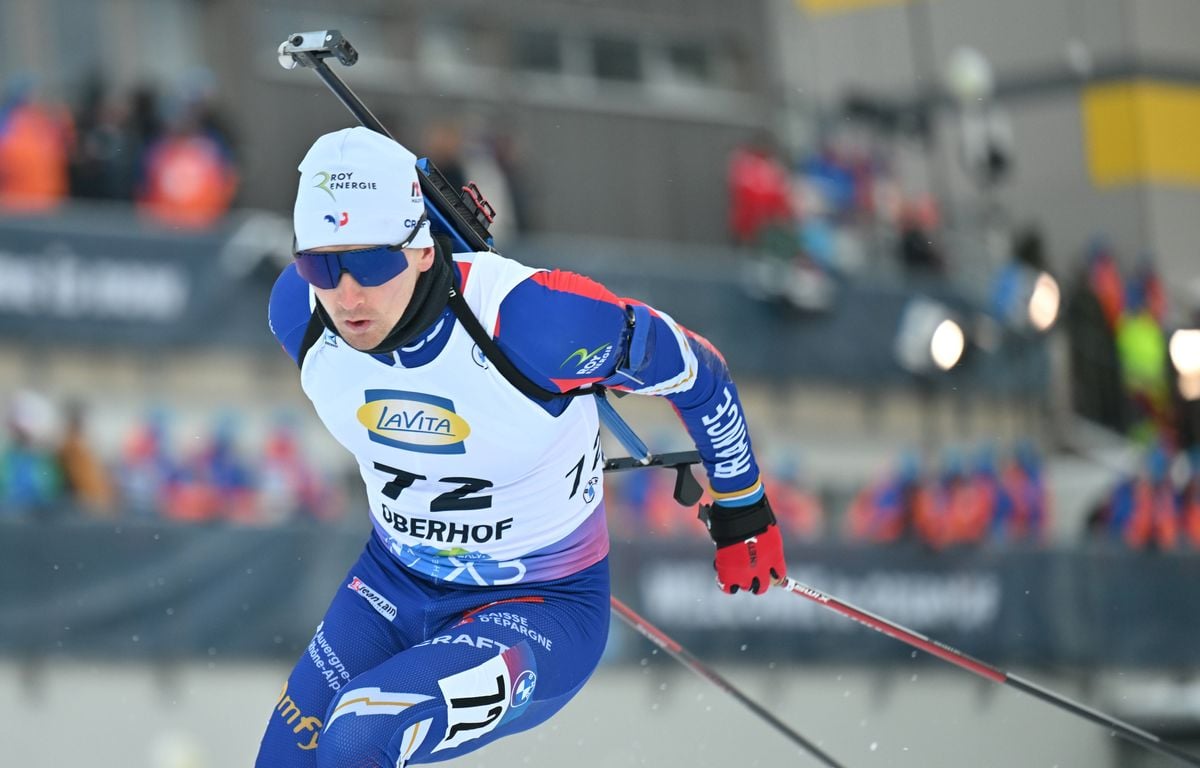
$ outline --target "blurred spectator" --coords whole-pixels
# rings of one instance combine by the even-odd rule
[[[1131,549],[1140,550],[1150,549],[1169,550],[1177,547],[1180,527],[1178,500],[1171,483],[1170,474],[1171,457],[1165,445],[1156,441],[1146,452],[1142,467],[1131,476],[1124,479],[1117,485],[1089,522],[1092,534],[1102,539],[1121,542]]]
[[[862,257],[860,253],[847,258],[847,252],[853,250],[854,240],[840,237],[837,229],[825,215],[815,215],[810,211],[803,218],[799,226],[799,234],[801,250],[821,272],[832,274],[845,271],[848,263]]]
[[[934,240],[939,218],[936,205],[931,197],[926,196],[921,198],[904,202],[901,207],[897,245],[897,256],[907,275],[914,276],[940,276],[946,274],[947,266],[944,256]]]
[[[1182,535],[1190,548],[1194,550],[1200,550],[1200,449],[1193,449],[1188,454],[1189,475],[1180,493],[1179,502]]]
[[[615,531],[623,535],[638,537],[649,535],[664,537],[705,539],[707,535],[705,527],[697,520],[696,507],[683,507],[674,499],[675,472],[658,469],[651,469],[624,473],[619,483],[611,483],[605,488],[611,499],[611,516]],[[789,536],[798,540],[814,540],[822,533],[823,515],[820,502],[800,485],[794,471],[785,467],[782,474],[763,473],[763,481],[770,491],[772,508],[781,525],[786,524]],[[698,504],[712,504],[712,498],[706,491]]]
[[[825,310],[833,300],[833,283],[820,265],[805,249],[806,242],[821,250],[820,255],[828,262],[832,262],[832,237],[828,231],[815,226],[805,229],[793,200],[792,178],[780,158],[769,134],[760,132],[734,150],[730,158],[727,178],[730,200],[730,231],[733,241],[743,251],[746,262],[745,284],[752,296],[764,299],[781,299],[801,310]]]
[[[1023,296],[1023,286],[1027,273],[1025,268],[1014,261],[1002,265],[992,279],[989,287],[988,308],[990,314],[1004,326],[1018,330],[1023,330],[1028,314],[1027,296]]]
[[[821,151],[804,158],[799,164],[799,172],[804,186],[811,194],[806,197],[812,203],[814,196],[821,210],[837,221],[844,221],[853,218],[860,209],[870,209],[870,183],[864,165],[849,163],[844,160],[843,154],[829,144]]]
[[[101,519],[112,519],[117,516],[115,487],[107,469],[92,449],[87,438],[84,406],[77,401],[67,405],[65,412],[64,435],[59,449],[58,456],[69,497],[86,516]]]
[[[421,146],[427,157],[438,169],[454,190],[461,190],[468,180],[463,151],[464,143],[463,129],[459,121],[451,118],[440,118],[429,121],[423,130]]]
[[[159,93],[153,85],[143,84],[133,88],[130,99],[128,128],[131,142],[137,151],[132,163],[137,173],[134,195],[137,191],[136,186],[144,172],[146,151],[160,139],[165,129],[162,118]]]
[[[115,92],[98,75],[86,83],[75,119],[77,138],[71,158],[71,195],[82,198],[133,201],[142,177],[147,148],[161,136],[162,128],[156,91],[152,86],[139,86],[129,94]]]
[[[964,537],[967,541],[978,543],[986,540],[1005,541],[1010,540],[1010,532],[1015,524],[1016,504],[1003,480],[995,446],[990,443],[986,443],[978,449],[968,482],[970,506],[965,510]]]
[[[997,511],[1004,504],[990,451],[985,450],[977,460],[975,466],[969,469],[963,456],[957,451],[951,451],[943,458],[939,476],[931,491],[928,504],[919,506],[915,519],[916,529],[922,541],[936,550],[956,546],[980,544],[987,538]]]
[[[937,476],[928,486],[928,495],[924,503],[915,508],[914,529],[922,542],[936,550],[955,544],[955,511],[966,491],[966,473],[960,456],[956,453],[948,453],[943,457]]]
[[[796,218],[793,209],[789,175],[785,166],[779,158],[773,139],[764,131],[756,134],[745,143],[735,148],[729,162],[728,177],[730,200],[730,231],[735,244],[751,249],[786,250],[791,246],[780,246],[794,239],[793,231]]]
[[[71,159],[71,194],[76,197],[97,199],[132,200],[139,167],[140,148],[135,145],[130,124],[129,104],[110,92],[101,78],[97,75],[85,85],[82,100],[75,119],[78,138]]]
[[[519,138],[511,129],[497,129],[490,136],[491,150],[496,162],[504,174],[508,186],[509,196],[509,209],[496,208],[498,217],[502,215],[508,218],[515,233],[523,233],[532,229],[536,223],[531,220],[529,189],[526,179],[523,145]]]
[[[258,507],[254,522],[261,524],[275,524],[298,516],[304,519],[331,522],[342,518],[344,510],[341,502],[319,472],[305,460],[291,420],[281,417],[273,424],[262,452],[262,462],[257,468]]]
[[[440,118],[429,122],[424,129],[422,149],[454,189],[462,193],[465,186],[472,183],[491,207],[492,220],[487,226],[497,246],[507,243],[521,231],[524,210],[515,192],[512,177],[518,161],[511,137],[494,132],[480,120],[466,121],[455,118]]]
[[[0,106],[0,209],[24,213],[48,211],[58,206],[69,193],[68,161],[73,141],[73,130],[70,118],[66,111],[54,105],[38,100],[34,97],[32,79],[11,79]]]
[[[620,507],[624,510],[627,521],[620,528],[637,536],[647,535],[676,538],[704,538],[708,536],[704,526],[695,519],[695,508],[682,507],[674,498],[675,472],[661,469],[649,469],[630,472],[622,478]],[[706,492],[700,503],[705,504],[712,503]]]
[[[1184,405],[1177,387],[1176,374],[1169,357],[1166,328],[1167,306],[1166,291],[1150,260],[1143,259],[1132,277],[1125,281],[1109,248],[1101,241],[1090,246],[1083,273],[1072,290],[1065,316],[1070,335],[1073,396],[1077,412],[1147,444],[1164,437],[1175,447],[1190,439]]]
[[[1171,411],[1171,387],[1166,336],[1152,305],[1152,282],[1143,277],[1130,283],[1124,310],[1118,319],[1116,327],[1116,341],[1122,381],[1132,409],[1131,435],[1146,444],[1174,429]]]
[[[1045,250],[1044,239],[1041,228],[1033,223],[1029,223],[1019,229],[1014,236],[1012,251],[1012,261],[1016,264],[1037,271],[1049,271],[1049,266]]]
[[[183,112],[189,114],[198,126],[199,132],[217,142],[231,159],[236,162],[237,154],[235,137],[229,120],[217,105],[218,90],[216,76],[207,68],[197,68],[186,74],[177,90],[177,98]]]
[[[1047,269],[1041,234],[1037,228],[1030,224],[1015,234],[1011,252],[993,276],[989,290],[989,312],[999,323],[1018,332],[1047,330],[1057,321],[1060,308],[1057,282]],[[1053,287],[1052,294],[1043,286],[1047,280]]]
[[[58,432],[58,418],[53,405],[43,396],[31,391],[19,391],[13,395],[6,413],[8,443],[0,453],[0,519],[25,519],[48,516],[56,512],[63,497],[62,477],[53,448]]]
[[[163,515],[169,519],[181,522],[199,523],[226,520],[241,523],[257,522],[257,514],[253,472],[238,454],[236,443],[236,424],[233,416],[223,415],[219,419],[205,445],[182,463],[179,481],[171,489]]]
[[[480,125],[468,133],[462,152],[462,167],[468,183],[474,183],[486,201],[491,205],[494,217],[488,226],[494,241],[498,245],[510,242],[519,231],[519,220],[508,172],[500,163],[489,135]]]
[[[275,525],[299,518],[324,523],[337,522],[345,518],[346,500],[340,488],[303,456],[301,445],[291,420],[281,417],[272,424],[253,461],[245,459],[238,448],[239,422],[234,414],[219,414],[209,435],[197,449],[178,460],[171,449],[168,434],[169,415],[163,411],[153,411],[128,435],[117,472],[122,506],[132,516],[142,519],[163,519],[181,523],[228,523],[250,525]]]
[[[1048,529],[1049,501],[1041,457],[1032,441],[1026,439],[1018,442],[1002,473],[1002,485],[1012,503],[1012,512],[1001,535],[1010,542],[1044,543]]]
[[[919,456],[911,450],[902,456],[895,470],[862,489],[855,497],[849,508],[846,519],[846,535],[852,541],[868,543],[892,543],[908,539],[914,535],[918,508],[929,503],[928,492],[923,488]]]
[[[1123,281],[1111,250],[1101,240],[1091,244],[1070,289],[1064,315],[1064,322],[1068,331],[1070,354],[1072,402],[1077,413],[1084,417],[1123,433],[1129,424],[1129,404],[1123,388],[1115,338],[1116,325],[1123,312],[1125,302]]]
[[[184,229],[203,229],[213,226],[229,210],[237,190],[239,180],[230,139],[207,92],[185,93],[168,123],[166,133],[147,149],[137,203],[141,211],[161,224]]]
[[[763,483],[770,489],[772,509],[790,539],[809,541],[817,540],[824,531],[825,518],[821,502],[808,488],[801,471],[799,460],[795,455],[786,454],[781,458],[772,462],[772,470],[763,474]]]
[[[1092,244],[1087,255],[1085,279],[1087,285],[1099,303],[1104,321],[1110,329],[1114,329],[1125,308],[1126,287],[1114,254],[1106,242],[1099,240]]]
[[[771,490],[771,505],[778,521],[787,527],[787,538],[792,540],[815,541],[822,535],[824,528],[824,513],[819,499],[797,482],[776,476],[764,475],[764,481]]]
[[[1045,528],[1047,501],[1039,455],[1029,441],[1019,442],[1011,459],[1001,467],[995,445],[983,444],[969,463],[960,451],[948,449],[933,481],[923,480],[919,457],[914,451],[903,454],[893,472],[861,490],[848,509],[845,532],[850,541],[888,543],[915,539],[936,550],[951,547],[977,545],[987,542],[1041,543]]]
[[[171,456],[168,437],[168,415],[162,411],[151,411],[142,424],[137,425],[126,438],[122,451],[122,459],[118,473],[118,484],[122,504],[127,514],[136,519],[150,520],[160,517],[171,501],[175,488],[180,481],[180,469]]]
[[[1130,281],[1130,290],[1137,292],[1140,303],[1161,327],[1167,322],[1167,294],[1158,271],[1154,266],[1152,258],[1148,255],[1143,255]]]

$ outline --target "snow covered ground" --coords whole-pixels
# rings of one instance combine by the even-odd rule
[[[955,669],[916,663],[888,670],[815,668],[766,669],[748,665],[720,669],[731,682],[846,766],[903,768],[1044,766],[1050,768],[1117,768],[1116,741],[1105,730],[1007,687],[992,684]],[[282,666],[198,661],[162,666],[79,661],[39,663],[0,659],[0,720],[3,724],[3,765],[35,768],[83,764],[93,768],[230,768],[252,765],[259,738],[286,672]],[[667,659],[655,659],[645,666],[603,667],[574,702],[547,724],[446,765],[458,768],[580,768],[628,766],[740,768],[820,765],[730,697]],[[1026,676],[1078,701],[1089,701],[1086,680],[1030,672]]]

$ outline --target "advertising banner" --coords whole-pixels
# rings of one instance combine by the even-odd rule
[[[0,654],[64,654],[142,659],[213,655],[292,658],[306,647],[328,603],[365,542],[366,531],[308,525],[254,528],[68,522],[56,525],[7,524],[0,526]],[[992,663],[1067,666],[1180,667],[1200,663],[1200,593],[1179,587],[1200,580],[1200,557],[1188,554],[1154,554],[1088,550],[930,552],[917,550],[829,545],[790,547],[791,575],[797,580]],[[715,660],[760,659],[769,662],[899,662],[915,658],[913,649],[812,602],[778,590],[761,597],[721,594],[712,583],[711,550],[704,542],[656,542],[652,544],[616,543],[613,554],[614,593],[698,656]],[[649,651],[644,640],[614,623],[612,658],[638,658]]]

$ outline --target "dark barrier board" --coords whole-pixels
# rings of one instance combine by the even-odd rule
[[[366,540],[364,531],[303,526],[264,529],[65,523],[55,526],[0,524],[0,654],[63,654],[117,658],[236,657],[294,658],[306,645],[326,605]],[[1200,663],[1200,590],[1200,556],[1193,554],[1144,554],[1105,550],[967,551],[934,554],[915,549],[869,549],[832,544],[789,547],[792,577],[992,663],[1067,666],[1190,667]],[[911,658],[911,649],[806,600],[778,591],[761,598],[722,595],[712,583],[711,547],[703,542],[613,542],[614,593],[699,656],[716,659],[754,658],[784,662],[889,662]],[[639,637],[614,634],[613,658],[646,653]]]

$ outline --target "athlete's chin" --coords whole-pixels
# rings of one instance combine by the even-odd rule
[[[370,320],[358,320],[354,321],[341,321],[337,323],[339,333],[347,344],[358,351],[367,351],[375,348],[383,341],[386,334],[378,322]]]

